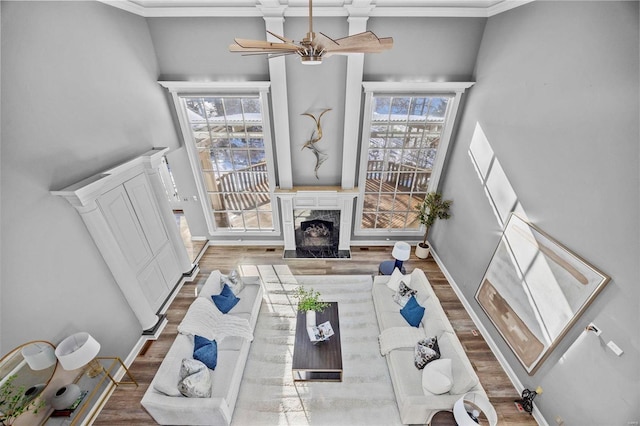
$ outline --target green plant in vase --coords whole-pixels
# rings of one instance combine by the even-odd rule
[[[428,233],[431,227],[437,219],[449,219],[451,216],[449,210],[453,200],[443,200],[441,193],[434,192],[427,193],[423,202],[418,211],[418,219],[425,227],[425,231],[423,241],[419,243],[416,248],[416,256],[420,258],[426,258],[429,253],[429,246],[427,242]]]
[[[320,293],[312,288],[306,289],[303,285],[296,288],[294,296],[298,299],[298,310],[302,312],[306,312],[311,311],[321,312],[329,306],[329,304],[320,300]]]
[[[32,409],[34,414],[37,414],[39,409],[45,407],[45,401],[42,399],[35,399],[30,395],[34,388],[31,388],[25,392],[25,386],[21,386],[15,387],[14,382],[18,375],[11,375],[0,387],[0,426],[12,425],[17,418],[24,413]]]
[[[316,312],[321,312],[329,306],[329,304],[320,300],[320,293],[312,288],[307,289],[303,286],[298,286],[295,291],[294,296],[298,301],[298,306],[297,304],[298,311],[306,313],[307,326],[316,326],[315,317]]]

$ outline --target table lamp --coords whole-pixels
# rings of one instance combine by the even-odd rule
[[[396,242],[392,251],[392,256],[396,259],[395,262],[394,269],[398,268],[401,272],[402,270],[403,261],[409,260],[411,251],[411,247],[408,243],[404,242]]]
[[[487,398],[480,394],[471,392],[466,394],[455,403],[453,409],[454,418],[458,426],[478,426],[478,422],[472,418],[477,419],[481,413],[485,416],[490,426],[496,426],[498,421],[497,413]]]
[[[78,332],[64,339],[56,348],[55,353],[62,367],[66,370],[74,370],[83,367],[90,363],[90,367],[87,373],[90,377],[96,377],[102,370],[102,365],[94,358],[98,355],[101,346],[88,332]]]
[[[44,370],[56,364],[57,360],[54,351],[53,347],[49,344],[34,342],[23,347],[21,351],[23,357],[29,366],[30,369],[36,371]]]
[[[92,378],[103,372],[115,386],[122,384],[133,384],[139,386],[123,362],[119,357],[98,357],[101,346],[88,332],[78,332],[66,338],[56,347],[55,354],[64,370],[74,370],[88,365],[87,375]],[[127,382],[120,381],[116,381],[110,372],[111,368],[104,368],[98,359],[109,359],[120,364],[125,373],[131,380]]]

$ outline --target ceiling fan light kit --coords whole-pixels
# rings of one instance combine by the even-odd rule
[[[378,38],[373,32],[369,31],[334,40],[322,33],[314,33],[312,21],[312,0],[309,0],[309,31],[300,43],[268,31],[271,35],[280,40],[280,42],[271,42],[259,40],[240,39],[236,38],[234,43],[229,46],[230,52],[239,53],[246,55],[261,55],[266,54],[270,58],[293,54],[299,54],[302,63],[308,65],[320,65],[324,56],[328,57],[335,54],[364,53],[378,53],[393,48],[393,37]]]

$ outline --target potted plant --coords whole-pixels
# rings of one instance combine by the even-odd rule
[[[33,386],[25,391],[25,386],[16,387],[13,382],[18,376],[16,374],[9,377],[0,388],[0,425],[12,425],[15,419],[32,408],[35,415],[39,410],[45,406],[45,401],[42,399],[35,399],[45,386]]]
[[[427,242],[428,233],[431,227],[434,223],[436,219],[449,219],[450,217],[449,209],[452,203],[452,200],[442,200],[442,194],[435,192],[430,192],[426,194],[424,201],[419,210],[418,217],[420,221],[425,227],[425,231],[423,241],[417,244],[416,249],[416,256],[419,258],[424,259],[428,257],[429,253],[429,246]]]
[[[303,286],[298,286],[295,291],[294,296],[298,301],[298,311],[306,313],[307,326],[316,326],[316,312],[321,312],[330,305],[329,304],[320,300],[320,293],[312,288],[307,289]]]

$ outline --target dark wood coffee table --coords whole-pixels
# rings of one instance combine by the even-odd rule
[[[296,329],[292,367],[294,381],[342,381],[342,363],[339,319],[337,302],[329,302],[329,307],[322,312],[317,312],[316,323],[321,324],[326,321],[330,321],[334,334],[329,340],[312,344],[306,329],[306,314],[302,312],[297,312]]]

